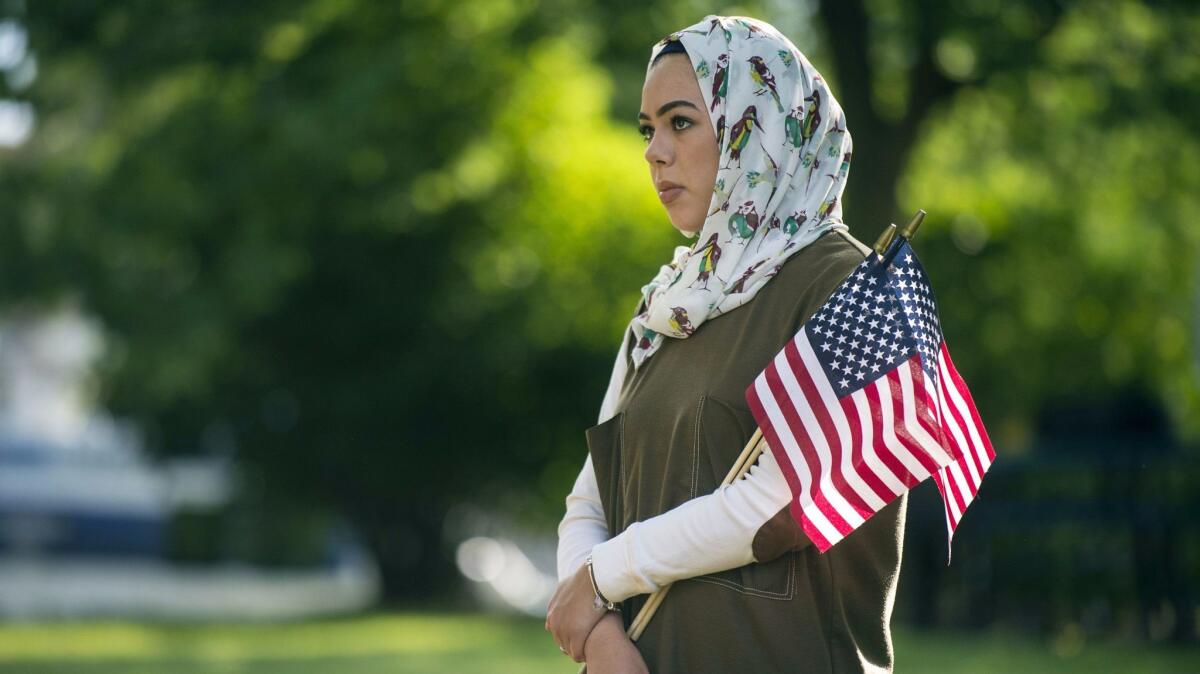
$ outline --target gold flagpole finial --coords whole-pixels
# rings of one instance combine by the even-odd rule
[[[906,240],[911,241],[922,222],[926,213],[923,209],[919,209],[910,222],[900,231],[900,236]]]
[[[897,226],[892,222],[880,235],[874,245],[874,249],[878,255],[882,256],[894,238],[897,232]]]

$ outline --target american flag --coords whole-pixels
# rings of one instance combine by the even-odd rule
[[[851,273],[746,390],[747,401],[792,490],[791,514],[822,553],[895,498],[932,475],[942,495],[950,538],[975,494],[995,455],[969,391],[954,366],[942,334],[936,305],[926,274],[907,242],[899,239],[889,263],[874,251]]]

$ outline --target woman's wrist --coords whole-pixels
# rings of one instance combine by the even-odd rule
[[[597,608],[603,608],[609,611],[620,611],[619,607],[613,602],[606,598],[600,590],[597,583],[593,563],[593,558],[590,553],[586,558],[585,563],[593,592],[595,596]]]
[[[627,638],[625,633],[624,624],[619,613],[612,612],[607,614],[595,625],[585,641],[584,650],[586,659],[591,660],[597,649],[605,649],[610,648],[621,639]]]

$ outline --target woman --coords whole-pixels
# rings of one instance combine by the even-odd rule
[[[852,146],[842,110],[806,57],[771,25],[751,18],[711,15],[654,45],[639,113],[651,177],[673,225],[695,244],[676,248],[674,257],[646,287],[618,354],[597,425],[586,431],[589,454],[566,504],[558,551],[559,586],[549,605],[547,626],[562,650],[597,674],[608,672],[826,672],[891,671],[893,659],[889,624],[900,561],[906,497],[898,498],[823,555],[818,553],[788,512],[791,492],[770,451],[764,453],[746,478],[714,492],[757,426],[743,396],[751,381],[870,251],[842,223],[840,198],[848,175]],[[671,582],[675,585],[636,644],[624,633],[650,593]]]

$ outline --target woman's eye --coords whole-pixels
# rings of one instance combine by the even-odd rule
[[[692,120],[685,117],[677,116],[671,119],[673,125],[676,130],[683,130],[689,127],[693,124]],[[645,142],[650,142],[653,136],[653,127],[648,125],[644,125],[639,128],[639,133]]]

